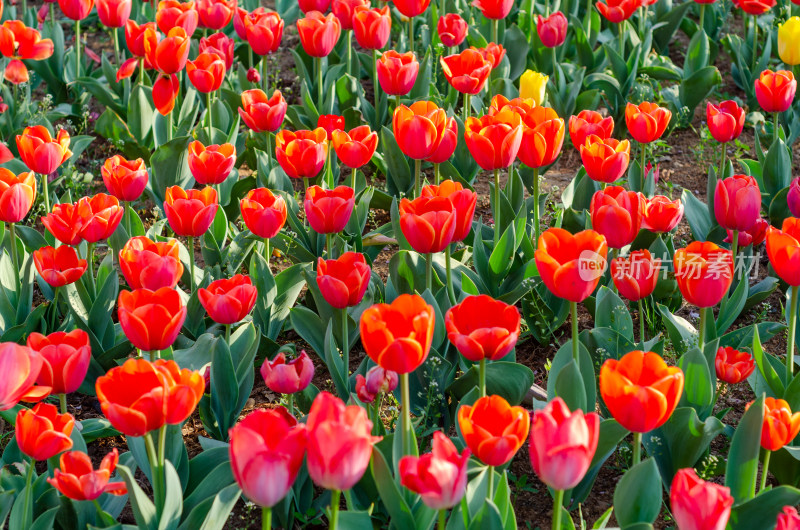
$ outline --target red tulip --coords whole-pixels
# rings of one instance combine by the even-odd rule
[[[736,350],[730,346],[726,347],[720,347],[718,348],[715,358],[715,369],[717,378],[730,384],[736,384],[748,378],[755,368],[755,363],[753,355],[748,352]]]
[[[345,127],[345,121],[343,116],[332,114],[326,114],[318,116],[317,124],[317,128],[323,128],[326,132],[326,137],[329,142],[332,140],[332,133],[338,130],[343,131]]]
[[[247,79],[249,83],[257,84],[261,82],[261,76],[259,71],[255,68],[250,67],[247,71]]]
[[[182,369],[172,360],[158,360],[153,363],[141,358],[129,358],[123,365],[114,367],[96,381],[95,388],[102,411],[113,427],[128,436],[138,437],[158,429],[167,424],[179,424],[184,422],[193,412],[202,396],[205,386],[203,376],[198,372],[187,369]],[[168,290],[177,294],[175,290]]]
[[[55,288],[61,287],[76,282],[83,274],[87,268],[87,261],[83,259],[79,259],[76,250],[72,247],[67,245],[63,245],[56,248],[49,246],[42,247],[33,252],[33,258],[34,264],[40,276],[50,285]]]
[[[399,206],[400,222],[400,227],[404,237],[415,251],[422,254],[441,252],[450,244],[456,227],[457,215],[452,202],[447,198],[439,196],[422,196],[412,201],[402,198]]]
[[[471,154],[480,167],[485,170],[495,170],[508,167],[512,164],[520,151],[523,138],[523,127],[521,117],[511,109],[504,109],[497,113],[485,115],[480,118],[468,117],[465,126],[465,142]]]
[[[73,154],[69,149],[70,141],[70,136],[65,129],[59,129],[56,138],[51,137],[49,130],[41,125],[25,127],[22,134],[15,137],[20,158],[31,171],[44,175],[48,175],[53,172]]]
[[[29,80],[28,70],[22,60],[33,60],[37,61],[46,59],[52,56],[54,51],[54,45],[52,39],[42,39],[40,33],[35,29],[26,27],[21,20],[6,20],[0,27],[0,52],[4,56],[12,59],[6,67],[5,78],[16,85]]]
[[[186,62],[186,69],[187,75],[193,86],[202,93],[216,92],[220,88],[225,77],[226,69],[225,58],[215,53],[203,52],[193,61]]]
[[[80,238],[91,244],[109,238],[120,224],[124,211],[116,197],[102,193],[99,193],[91,197],[81,197],[76,206],[81,219]]]
[[[326,392],[321,392],[314,400],[307,418],[308,442],[307,464],[308,472],[314,483],[322,488],[341,491],[350,489],[360,480],[369,464],[373,447],[382,437],[371,437],[372,422],[367,419],[367,410],[357,405],[346,406],[341,400]]]
[[[56,406],[48,403],[39,403],[31,409],[22,409],[17,413],[15,425],[15,438],[20,451],[34,460],[43,461],[72,448],[73,442],[70,437],[75,421],[73,416],[67,413],[59,414]]]
[[[342,29],[347,30],[353,30],[353,19],[355,11],[359,7],[365,7],[369,8],[370,3],[369,0],[332,0],[331,7],[332,12],[340,22]]]
[[[79,451],[64,452],[60,457],[59,468],[53,470],[54,476],[46,480],[63,495],[73,500],[80,501],[90,501],[95,500],[105,493],[116,495],[123,495],[127,493],[126,485],[123,481],[110,482],[111,476],[114,472],[118,462],[118,450],[114,447],[102,460],[98,469],[94,470],[92,461],[86,453]]]
[[[760,217],[761,201],[761,196],[757,182],[753,177],[745,175],[736,175],[718,181],[715,189],[714,202],[714,211],[717,222],[724,228],[732,230],[746,231],[752,228]]]
[[[240,201],[240,208],[244,222],[248,228],[254,235],[267,239],[275,237],[284,225],[287,217],[287,210],[286,203],[282,196],[273,194],[268,188],[258,188],[248,192],[246,196]]]
[[[468,235],[471,229],[475,210],[477,203],[477,193],[468,189],[464,189],[460,183],[450,180],[444,180],[438,186],[434,185],[427,185],[422,188],[421,193],[421,197],[444,197],[450,200],[456,212],[455,228],[450,242],[456,242],[463,241]]]
[[[472,49],[466,49],[460,53],[441,58],[440,61],[444,75],[450,85],[458,91],[462,93],[475,95],[479,93],[484,87],[492,69],[492,64],[484,58],[482,54]]]
[[[564,120],[559,117],[553,109],[547,107],[535,106],[522,116],[523,130],[522,140],[518,155],[520,161],[527,166],[533,168],[540,168],[552,164],[560,154],[565,134],[565,127]]]
[[[56,332],[46,336],[35,332],[28,336],[27,345],[30,349],[37,352],[44,361],[42,368],[37,378],[37,384],[52,388],[51,392],[55,394],[65,394],[77,391],[86,376],[91,358],[91,349],[88,335],[84,330],[76,329],[69,333]]]
[[[164,205],[165,213],[170,226],[177,235],[187,237],[200,237],[208,230],[216,214],[218,207],[217,194],[213,187],[207,186],[201,190],[192,189],[184,190],[177,186],[172,186],[166,190]]]
[[[743,129],[745,118],[745,111],[735,101],[729,100],[721,102],[718,106],[708,102],[706,116],[710,133],[714,139],[721,143],[729,142],[739,137]]]
[[[401,484],[413,492],[419,494],[424,504],[434,510],[446,510],[455,506],[460,502],[466,492],[468,463],[471,452],[469,448],[465,448],[460,455],[453,443],[441,430],[433,433],[433,445],[432,452],[419,457],[407,455],[401,458],[399,464],[399,472],[401,480]]]
[[[644,201],[644,207],[642,224],[642,228],[655,233],[666,233],[675,228],[682,218],[684,210],[684,206],[680,199],[672,201],[669,198],[662,195],[657,195],[648,200]]]
[[[287,175],[292,178],[312,178],[317,176],[325,164],[327,153],[327,134],[324,128],[319,127],[313,130],[288,131],[283,129],[276,136],[276,158]]]
[[[438,146],[435,150],[432,155],[425,159],[428,162],[435,164],[440,164],[450,159],[455,151],[458,139],[458,129],[456,121],[454,117],[450,117],[446,119],[446,124],[441,136],[441,140]]]
[[[769,227],[769,222],[763,218],[759,217],[753,227],[746,231],[742,231],[738,232],[737,242],[739,247],[743,248],[751,245],[756,246],[764,241]],[[731,243],[733,239],[733,231],[726,229],[727,235],[723,242]]]
[[[153,99],[154,105],[158,111],[162,116],[166,116],[170,114],[174,108],[175,102],[180,90],[179,80],[177,76],[173,74],[171,75],[159,75],[153,86]]]
[[[792,412],[789,404],[785,400],[766,397],[764,404],[764,415],[761,436],[761,444],[762,448],[768,451],[777,451],[794,440],[800,431],[800,412]]]
[[[378,50],[383,48],[387,43],[389,39],[391,31],[391,13],[388,6],[381,8],[371,8],[367,5],[363,5],[355,7],[353,18],[353,27],[354,35],[358,44],[363,48],[369,50]]]
[[[473,0],[472,5],[476,7],[482,12],[483,16],[489,19],[498,20],[504,19],[509,13],[514,3],[513,0]]]
[[[534,411],[530,433],[530,458],[533,469],[542,482],[553,489],[561,491],[573,488],[579,484],[588,470],[596,451],[599,438],[600,417],[594,412],[585,414],[580,410],[570,411],[561,397],[557,397],[542,409]]]
[[[362,253],[345,252],[337,259],[324,260],[320,257],[318,261],[316,282],[325,301],[334,308],[341,309],[358,305],[362,300],[370,282],[371,270]]]
[[[175,27],[180,27],[184,29],[187,35],[191,36],[198,26],[199,18],[194,1],[181,2],[177,0],[160,0],[156,14],[156,23],[161,32],[168,34],[171,29]]]
[[[236,9],[233,16],[233,26],[236,34],[242,41],[246,41],[247,39],[245,27],[245,18],[251,18],[251,22],[256,22],[258,18],[268,13],[267,9],[263,6],[259,6],[249,12],[245,9],[237,5]]]
[[[147,33],[156,33],[154,29],[149,28],[145,30],[144,45],[145,56],[150,64],[161,73],[167,75],[176,74],[182,70],[187,63],[191,39],[183,28],[179,27],[175,27],[168,32],[164,38],[152,37]]]
[[[146,58],[145,43],[148,39],[157,39],[156,23],[150,22],[140,25],[133,19],[129,19],[125,25],[125,34],[126,46],[133,56],[139,58]],[[152,42],[147,45],[150,46],[157,43]],[[145,65],[151,68],[154,65]],[[164,32],[169,34],[169,31]]]
[[[0,410],[7,410],[15,406],[19,401],[36,402],[46,397],[52,389],[47,386],[34,386],[43,367],[44,361],[41,355],[27,347],[9,342],[2,342],[0,346],[0,369],[4,375],[0,382]]]
[[[244,19],[244,26],[246,39],[255,54],[263,56],[276,52],[280,45],[282,39],[284,27],[284,22],[276,12],[269,12],[255,17],[249,16]]]
[[[644,102],[637,106],[630,103],[627,104],[625,115],[627,127],[629,132],[637,142],[645,144],[650,143],[661,138],[670,122],[672,114],[669,110],[654,103]]]
[[[226,325],[233,324],[242,320],[251,312],[255,304],[258,293],[248,276],[238,274],[228,279],[221,279],[211,282],[208,287],[198,289],[198,300],[214,322]]]
[[[694,241],[685,248],[678,249],[675,253],[673,260],[675,271],[675,276],[680,290],[687,302],[701,308],[711,307],[720,302],[729,289],[733,279],[733,260],[731,251],[720,248],[715,243]]]
[[[325,13],[329,8],[332,0],[297,0],[301,11],[305,14],[307,14],[312,11],[317,11],[321,13]]]
[[[686,468],[678,471],[672,481],[670,492],[670,502],[673,516],[678,528],[682,530],[724,530],[727,524],[734,501],[729,488],[700,479],[692,468]]]
[[[36,193],[36,184],[34,172],[24,172],[16,175],[8,169],[4,168],[0,168],[0,222],[9,223],[17,223],[23,220],[27,215],[33,203]]]
[[[408,52],[401,54],[393,50],[389,50],[380,56],[377,63],[377,70],[378,80],[381,88],[387,95],[405,95],[409,93],[415,84],[419,69],[419,63],[412,52]]]
[[[550,228],[540,235],[535,256],[537,269],[548,290],[560,298],[575,302],[581,302],[589,296],[597,286],[606,266],[607,244],[604,236],[592,230],[585,230],[574,235],[561,228]]]
[[[449,13],[439,17],[437,25],[437,31],[440,39],[444,46],[449,47],[453,47],[460,46],[465,39],[468,32],[468,24],[458,13]]]
[[[288,106],[280,91],[275,90],[270,98],[262,91],[258,89],[247,90],[242,93],[242,106],[237,109],[242,119],[248,127],[255,132],[262,132],[266,131],[273,132],[280,128],[285,116]]]
[[[766,112],[783,112],[789,109],[794,99],[797,87],[797,83],[792,72],[788,70],[781,70],[777,71],[765,70],[760,74],[759,78],[754,81],[755,93],[760,107]]]
[[[131,289],[137,289],[144,288],[152,290],[156,290],[162,287],[174,288],[180,279],[184,269],[179,257],[179,248],[177,240],[173,239],[161,242],[154,242],[145,236],[138,236],[129,239],[119,253],[119,263],[122,273]]]
[[[588,135],[585,145],[580,146],[581,158],[588,177],[597,182],[612,183],[623,177],[628,168],[630,157],[630,144],[627,140],[619,141],[613,138],[603,139],[594,135]]]
[[[260,371],[267,387],[273,392],[281,394],[292,394],[303,391],[310,383],[315,372],[315,368],[310,358],[303,349],[298,356],[287,363],[284,352],[278,353],[272,360],[266,359],[262,365]]]
[[[784,506],[781,513],[777,517],[777,525],[774,530],[797,530],[800,526],[800,515],[795,507],[791,506]]]
[[[521,318],[519,310],[515,307],[485,295],[469,296],[448,310],[445,316],[445,325],[449,340],[466,359],[475,362],[483,360],[499,360],[506,356],[515,346],[519,336]]]
[[[101,168],[101,174],[104,183],[109,193],[121,201],[131,202],[138,199],[144,190],[148,182],[148,173],[142,158],[129,161],[120,155],[114,155],[106,160]]]
[[[393,3],[399,12],[406,18],[412,18],[422,14],[426,11],[430,3],[430,0],[394,0]]]
[[[586,144],[586,140],[590,135],[594,135],[604,140],[611,138],[614,127],[614,121],[612,117],[604,117],[598,112],[591,110],[583,110],[576,116],[571,116],[569,120],[569,131],[571,142],[576,149],[579,149]]]
[[[641,5],[641,0],[602,0],[595,3],[598,10],[609,22],[616,23],[623,22],[631,17]]]
[[[750,15],[757,16],[764,14],[771,10],[776,4],[776,0],[734,0],[733,5],[742,9],[742,11]]]
[[[365,310],[360,317],[360,332],[363,347],[368,356],[382,368],[402,374],[410,373],[420,366],[427,357],[432,343],[435,320],[435,314],[432,306],[428,305],[420,295],[401,294],[390,304],[376,304]]]
[[[230,70],[233,64],[234,52],[234,41],[222,32],[218,32],[200,39],[199,48],[199,53],[210,53],[215,54],[222,58],[225,62],[226,70]]]
[[[341,232],[349,220],[355,205],[354,190],[347,186],[339,186],[332,190],[326,190],[317,186],[312,186],[307,190],[304,202],[304,211],[309,224],[314,231],[320,234],[331,234]]]
[[[143,351],[157,351],[165,349],[172,345],[180,332],[181,328],[186,317],[186,309],[177,291],[168,287],[163,287],[155,291],[143,288],[132,291],[122,291],[119,296],[118,303],[118,317],[122,330],[133,346]]]
[[[609,247],[614,248],[621,248],[633,242],[637,235],[641,226],[643,209],[641,196],[638,192],[627,191],[621,186],[611,186],[603,190],[599,190],[593,195],[590,207],[591,217],[593,229],[605,236]]]
[[[766,241],[766,249],[770,263],[778,276],[792,286],[800,286],[800,219],[791,217],[784,220],[780,230],[770,227],[767,232]]]
[[[124,27],[130,16],[132,5],[132,0],[97,0],[97,13],[101,23],[106,27],[115,28]]]
[[[58,0],[59,6],[66,17],[76,21],[85,19],[89,14],[94,6],[94,0]]]
[[[342,164],[353,169],[361,167],[367,164],[371,159],[378,145],[378,137],[376,132],[371,131],[368,125],[362,125],[350,130],[349,133],[339,130],[332,131],[332,141],[333,147],[338,157]]]
[[[334,14],[330,13],[326,16],[317,11],[310,11],[305,18],[297,20],[297,28],[303,48],[309,56],[319,58],[328,56],[331,52],[338,41],[341,31],[341,24]]]
[[[215,30],[220,30],[229,24],[233,17],[234,12],[236,8],[236,0],[197,0],[196,8],[199,15],[200,23],[203,27]]]
[[[250,413],[230,430],[230,441],[229,452],[232,472],[242,491],[249,500],[260,506],[270,508],[275,505],[289,493],[301,467],[306,450],[307,438],[306,426],[298,423],[282,406],[271,410],[259,409]]]
[[[523,408],[519,406],[511,406],[503,397],[496,395],[480,397],[473,405],[462,405],[458,410],[457,418],[462,435],[467,446],[482,463],[488,466],[499,466],[503,465],[511,460],[527,439],[531,422],[529,413]]]
[[[661,259],[653,259],[647,248],[631,252],[627,258],[619,257],[612,260],[610,268],[614,285],[622,296],[633,302],[638,301],[652,294],[657,284],[661,263]]]
[[[536,29],[540,39],[545,47],[552,48],[560,46],[565,41],[568,23],[563,13],[558,11],[545,18],[538,14]]]
[[[225,181],[233,169],[236,159],[236,150],[232,144],[213,145],[205,146],[199,141],[193,141],[188,148],[189,155],[188,164],[191,172],[197,183],[202,185],[211,184],[220,184]]]
[[[416,160],[423,160],[436,155],[439,148],[446,136],[449,126],[449,121],[444,110],[439,108],[435,103],[427,101],[417,101],[409,107],[401,105],[395,109],[393,116],[393,130],[398,146],[405,155]]]

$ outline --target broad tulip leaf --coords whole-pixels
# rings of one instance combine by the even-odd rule
[[[622,528],[628,528],[632,525],[639,523],[645,523],[652,524],[657,518],[661,508],[662,487],[656,462],[653,458],[648,458],[628,470],[619,481],[614,492],[614,512],[617,520]]]
[[[733,436],[728,456],[725,478],[725,485],[729,487],[737,505],[741,504],[755,497],[756,478],[758,472],[761,434],[764,412],[764,397],[762,396],[755,401],[743,415]]]
[[[732,509],[729,521],[729,527],[733,530],[748,530],[773,528],[777,517],[782,510],[784,506],[793,506],[800,503],[800,490],[789,486],[780,486],[773,489],[761,492],[758,496],[736,506]]]

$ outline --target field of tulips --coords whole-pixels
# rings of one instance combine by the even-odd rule
[[[458,530],[536,528],[571,529],[800,530],[800,368],[795,356],[800,285],[800,177],[792,178],[800,125],[795,76],[800,60],[800,0],[332,0],[45,0],[0,2],[0,318],[0,526],[11,530],[84,529],[198,530],[294,528]]]

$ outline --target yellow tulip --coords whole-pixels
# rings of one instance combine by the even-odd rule
[[[549,78],[548,76],[531,70],[526,70],[521,77],[520,82],[520,97],[533,99],[537,105],[541,105],[544,101],[547,83]]]
[[[786,65],[796,65],[800,64],[800,17],[794,16],[779,26],[778,33],[778,52],[781,59]]]

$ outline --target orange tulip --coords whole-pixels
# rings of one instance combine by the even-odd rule
[[[362,300],[370,282],[371,276],[371,269],[362,253],[350,252],[345,252],[338,259],[318,260],[316,282],[325,301],[334,308],[341,309],[358,305]]]
[[[590,206],[591,218],[593,229],[604,236],[609,247],[619,249],[633,242],[640,230],[642,219],[642,197],[638,192],[626,191],[622,186],[611,186],[594,193]]]
[[[508,107],[494,114],[487,114],[480,118],[468,117],[465,126],[465,142],[471,154],[480,167],[486,170],[495,170],[509,167],[518,155],[523,138],[523,127],[521,117]]]
[[[522,163],[531,168],[540,168],[552,164],[558,156],[561,150],[565,134],[564,120],[559,117],[552,108],[536,106],[522,116],[523,128],[522,142],[518,155]]]
[[[326,190],[318,186],[310,186],[306,192],[303,207],[308,223],[313,230],[320,234],[333,234],[343,231],[348,222],[355,206],[355,193],[353,189],[347,186],[339,186],[332,190]]]
[[[118,300],[118,317],[122,330],[133,346],[141,350],[150,352],[163,350],[171,346],[179,334],[186,316],[186,309],[177,291],[168,287],[163,287],[155,291],[143,288],[132,291],[121,291]]]
[[[458,411],[458,421],[465,443],[476,457],[484,464],[490,466],[500,466],[511,460],[527,439],[530,427],[530,415],[525,409],[519,406],[511,406],[503,397],[496,395],[480,397],[473,405],[462,405]]]
[[[227,179],[234,167],[236,159],[236,148],[231,144],[227,143],[220,145],[213,145],[205,146],[199,141],[193,141],[188,148],[189,153],[188,164],[192,174],[198,184],[220,184]]]
[[[797,87],[797,82],[792,72],[788,70],[781,70],[774,72],[770,70],[764,70],[754,82],[756,96],[760,107],[766,112],[783,112],[789,109],[794,99]]]
[[[402,294],[390,304],[376,304],[363,311],[360,321],[360,333],[363,346],[368,356],[377,364],[385,369],[402,374],[410,373],[420,366],[427,357],[432,343],[435,320],[434,308],[418,295]]]
[[[234,40],[221,32],[217,32],[207,37],[200,38],[199,49],[199,53],[210,53],[215,54],[224,60],[226,66],[226,70],[230,70],[233,64],[234,54]]]
[[[191,36],[197,28],[199,21],[199,16],[195,6],[195,2],[190,0],[182,3],[177,0],[161,0],[158,4],[158,8],[156,12],[156,22],[158,27],[164,34],[168,34],[171,29],[175,27],[180,27],[184,29],[187,35]]]
[[[258,188],[248,192],[246,196],[240,201],[240,210],[245,224],[254,235],[267,239],[274,237],[278,234],[285,223],[287,218],[287,210],[286,203],[282,196],[273,194],[268,188]]]
[[[452,241],[452,237],[456,228],[457,214],[452,202],[448,198],[439,196],[420,196],[412,201],[406,198],[402,199],[399,206],[400,226],[403,235],[415,251],[424,254],[434,253],[443,251]]]
[[[111,476],[114,472],[118,462],[118,451],[115,447],[111,452],[107,453],[97,470],[94,470],[92,461],[86,453],[78,451],[71,451],[62,454],[59,461],[59,468],[53,471],[54,476],[46,480],[63,495],[76,501],[95,500],[105,493],[116,495],[123,495],[127,493],[126,485],[123,481],[110,482]]]
[[[145,236],[137,236],[128,240],[119,254],[119,265],[128,285],[133,289],[145,288],[155,290],[164,287],[175,288],[183,272],[184,268],[179,257],[179,248],[177,240],[171,239],[161,242],[154,242]]]
[[[182,27],[174,27],[167,33],[166,37],[160,39],[154,28],[146,28],[144,39],[144,52],[149,64],[163,74],[169,75],[178,73],[184,68],[187,62],[190,49],[190,38]],[[155,38],[151,35],[147,33],[155,34]]]
[[[15,425],[15,438],[20,451],[34,460],[43,461],[71,448],[74,444],[70,437],[75,421],[73,416],[67,413],[59,414],[56,406],[48,403],[39,403],[31,409],[23,409],[18,412]]]
[[[475,362],[486,360],[499,360],[506,356],[515,346],[519,335],[521,318],[519,310],[514,306],[492,298],[486,295],[469,296],[458,304],[450,308],[445,315],[445,325],[449,340],[466,359]]]
[[[226,71],[226,67],[225,58],[216,53],[208,52],[201,52],[195,60],[186,62],[186,69],[187,75],[193,86],[202,93],[216,92],[220,88],[225,77]]]
[[[445,197],[451,201],[456,212],[455,228],[450,242],[463,241],[468,235],[471,229],[477,202],[477,193],[468,189],[464,189],[461,183],[450,180],[444,180],[438,186],[434,185],[429,185],[423,186],[421,193],[421,197]]]
[[[0,27],[0,54],[11,59],[7,66],[4,76],[6,80],[15,84],[20,84],[29,80],[29,73],[27,67],[22,60],[33,60],[37,61],[46,59],[52,56],[54,49],[54,45],[52,39],[41,39],[40,33],[35,29],[26,27],[22,20],[6,20]]]
[[[770,263],[778,276],[792,286],[800,286],[800,219],[791,217],[784,220],[780,230],[771,227],[767,229],[766,248]]]
[[[656,233],[666,233],[674,229],[683,217],[684,207],[680,199],[671,200],[663,195],[657,195],[645,201],[643,215],[642,228]]]
[[[331,52],[339,39],[341,32],[341,24],[339,20],[333,13],[329,13],[327,16],[317,11],[312,11],[307,13],[305,18],[297,20],[297,30],[304,50],[309,56],[319,58],[328,56]]]
[[[724,295],[728,292],[733,279],[734,264],[731,251],[722,248],[711,242],[702,242],[696,241],[691,243],[685,248],[678,249],[675,253],[673,261],[675,270],[675,276],[680,290],[686,301],[701,308],[711,307],[719,303]]]
[[[764,416],[761,437],[761,444],[762,448],[768,451],[777,451],[794,440],[800,430],[800,412],[792,412],[790,406],[785,400],[767,397],[764,404]]]
[[[201,190],[194,189],[184,190],[177,186],[172,186],[166,190],[164,205],[165,213],[170,226],[177,235],[188,237],[200,237],[207,231],[214,219],[219,205],[216,190],[208,185]]]
[[[236,0],[197,0],[196,8],[199,15],[200,23],[203,27],[215,30],[221,30],[231,22],[236,6]]]
[[[242,93],[242,106],[237,109],[242,119],[249,128],[255,132],[262,132],[266,131],[273,132],[279,129],[284,119],[288,106],[280,91],[275,90],[270,98],[262,91],[258,89],[247,90]]]
[[[36,193],[36,184],[34,172],[24,172],[16,175],[11,171],[5,168],[0,168],[0,221],[6,223],[17,223],[26,217],[33,203]]]
[[[170,114],[174,108],[175,102],[180,90],[178,76],[174,75],[159,75],[153,86],[152,90],[153,102],[155,107],[162,116],[166,116]]]
[[[492,68],[492,63],[486,60],[482,54],[472,49],[466,49],[460,53],[440,58],[443,73],[449,84],[459,92],[461,93],[474,95],[479,93],[484,87]]]
[[[10,342],[2,342],[0,346],[0,373],[4,374],[0,381],[0,410],[7,410],[15,406],[19,401],[34,402],[45,398],[50,392],[52,388],[45,386],[34,386],[45,362],[41,355],[27,347]]]
[[[328,148],[327,133],[324,128],[319,127],[313,130],[290,131],[282,130],[276,136],[276,158],[287,175],[292,178],[312,178],[317,176],[325,164]]]
[[[597,182],[612,183],[621,178],[627,170],[630,159],[630,144],[628,140],[619,141],[613,138],[603,139],[594,135],[588,135],[585,144],[579,147],[581,158],[588,177]]]
[[[263,56],[276,52],[280,45],[282,39],[284,27],[284,22],[276,12],[269,12],[256,17],[250,16],[244,18],[244,28],[246,36],[246,40],[256,55]]]
[[[42,247],[33,252],[33,258],[34,264],[40,276],[50,285],[55,288],[70,284],[76,282],[83,274],[87,268],[87,261],[84,259],[79,259],[75,248],[67,245],[63,245],[56,248],[49,246]]]
[[[612,137],[614,126],[614,121],[612,117],[604,117],[599,112],[587,109],[580,112],[578,115],[570,117],[568,126],[570,138],[573,145],[577,150],[586,144],[587,139],[591,134],[605,140]]]
[[[47,128],[41,125],[36,126],[26,127],[21,135],[16,135],[16,141],[20,157],[27,167],[33,172],[45,175],[52,173],[73,154],[69,149],[70,137],[66,129],[60,129],[54,139]]]
[[[148,173],[142,158],[129,161],[120,155],[114,155],[106,160],[101,168],[101,174],[104,183],[109,193],[121,201],[131,202],[138,199],[144,190],[148,182]]]
[[[620,294],[632,302],[638,301],[652,294],[657,284],[661,263],[661,259],[653,259],[648,249],[632,251],[628,257],[618,257],[611,261],[610,269],[613,282]]]
[[[333,147],[340,161],[346,166],[353,169],[361,167],[367,164],[371,159],[378,145],[378,137],[376,132],[371,131],[368,125],[364,125],[351,129],[348,133],[341,130],[334,130],[332,133],[332,141]]]
[[[535,260],[539,274],[548,289],[558,297],[573,302],[581,302],[594,291],[605,269],[608,245],[604,236],[592,230],[585,230],[574,235],[561,228],[550,228],[541,234],[535,254]]]
[[[754,356],[746,351],[739,351],[729,346],[725,347],[720,346],[715,356],[715,371],[718,379],[730,384],[736,384],[746,379],[751,375],[755,368],[755,363]]]
[[[45,227],[57,240],[66,245],[78,245],[81,241],[80,230],[83,224],[80,209],[77,204],[63,203],[65,204],[55,204],[52,209],[52,212],[46,215],[41,218],[42,223]]]
[[[134,19],[129,19],[125,25],[125,35],[126,45],[128,49],[135,58],[146,58],[145,41],[149,40],[154,41],[147,44],[153,46],[157,44],[157,38],[156,25],[153,21],[140,25]],[[153,65],[148,63],[145,67],[153,68]]]
[[[479,52],[487,62],[488,61],[491,65],[492,70],[496,68],[501,64],[506,52],[504,47],[500,44],[490,42],[485,47],[479,48],[472,46],[468,49]]]
[[[602,365],[599,378],[599,387],[602,398],[612,416],[627,430],[637,433],[644,433],[660,427],[668,420],[677,405],[683,390],[685,376],[679,367],[669,367],[657,353],[638,351],[627,352],[620,360],[609,359]]]
[[[102,411],[113,427],[128,436],[142,436],[167,424],[180,424],[188,418],[196,407],[203,394],[205,386],[203,376],[198,372],[187,369],[182,369],[172,360],[159,360],[151,362],[141,358],[130,358],[122,365],[113,368],[96,380],[95,388]]]
[[[440,109],[435,103],[428,101],[417,101],[409,107],[401,105],[395,109],[393,116],[393,131],[399,147],[404,154],[415,160],[424,160],[434,155],[442,142],[448,125],[448,120],[444,109]]]
[[[650,143],[661,138],[670,122],[672,114],[671,111],[654,103],[644,102],[637,106],[627,102],[625,115],[627,127],[629,132],[637,142],[645,144]]]
[[[91,197],[82,197],[76,205],[81,221],[79,236],[88,243],[92,243],[109,238],[120,224],[124,211],[116,197],[102,193],[99,193]]]

